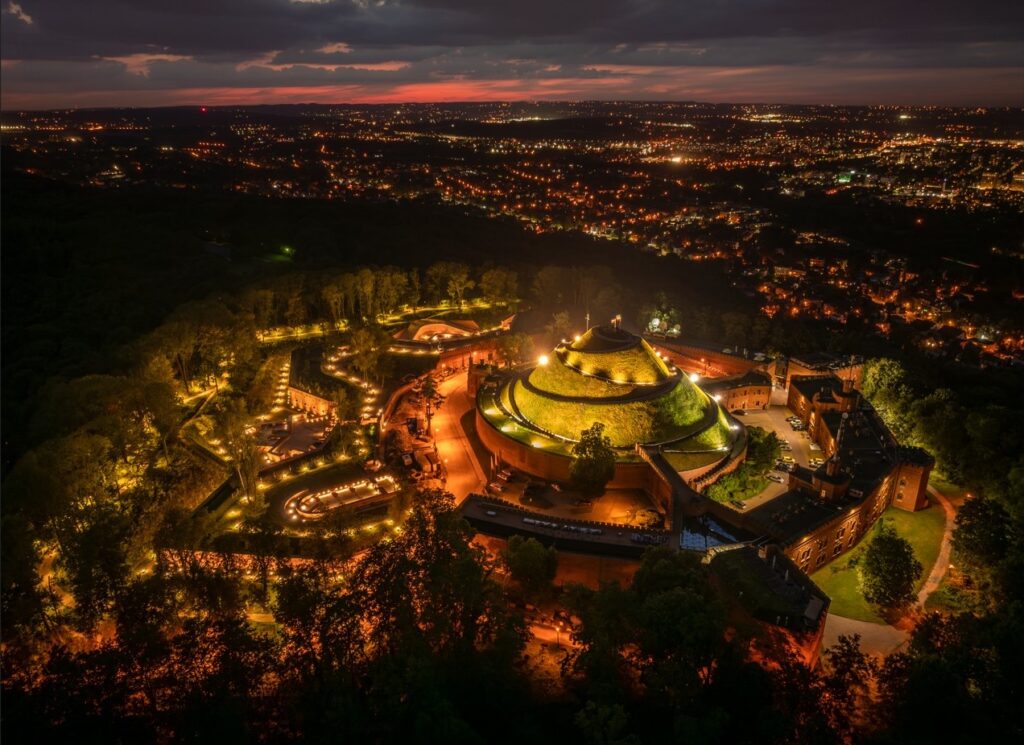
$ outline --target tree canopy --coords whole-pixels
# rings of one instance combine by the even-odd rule
[[[860,560],[858,567],[862,591],[866,600],[885,608],[896,609],[912,601],[915,596],[915,584],[922,574],[924,568],[915,557],[910,543],[899,535],[891,525],[883,520]]]
[[[582,431],[578,442],[574,444],[572,449],[573,459],[570,469],[570,478],[572,486],[587,496],[597,496],[602,494],[607,484],[614,476],[615,456],[610,439],[604,435],[604,424],[596,422],[587,429]]]

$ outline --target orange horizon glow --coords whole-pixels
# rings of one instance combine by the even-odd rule
[[[602,77],[571,76],[477,80],[462,78],[417,82],[364,81],[317,85],[184,87],[172,89],[137,87],[122,89],[80,90],[70,93],[13,90],[9,85],[0,91],[3,110],[71,108],[194,106],[237,106],[279,104],[388,104],[596,100],[695,100],[716,103],[770,103],[858,105],[892,104],[891,95],[868,100],[851,93],[854,85],[873,88],[882,82],[904,85],[916,82],[922,91],[926,75],[937,98],[953,83],[974,80],[969,71],[950,69],[942,72],[943,86],[937,87],[932,79],[937,71],[905,70],[898,72],[865,69],[843,72],[843,86],[836,87],[835,71],[794,69],[777,66],[747,67],[673,67],[616,65],[592,65],[587,70],[604,73]],[[130,68],[132,80],[147,81],[147,63],[174,64],[157,54],[115,60]],[[976,84],[973,89],[981,101],[1005,85],[1005,80],[1018,74],[1016,70],[1000,68],[986,71],[991,92]],[[387,61],[376,63],[329,63],[333,66],[373,70],[383,75],[404,70],[405,62]],[[268,56],[245,64],[272,67],[276,64]],[[6,69],[19,63],[15,60],[2,60]]]

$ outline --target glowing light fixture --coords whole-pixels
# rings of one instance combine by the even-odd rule
[[[542,366],[546,366],[549,362],[549,356],[541,354],[538,359],[538,364]]]
[[[696,383],[699,379],[700,376],[696,373],[690,373],[689,375],[689,379],[691,383]]]

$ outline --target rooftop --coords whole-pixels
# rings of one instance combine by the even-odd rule
[[[762,526],[765,532],[769,534],[782,545],[786,545],[792,541],[802,537],[821,525],[828,522],[843,513],[854,502],[825,502],[818,498],[795,490],[791,490],[783,493],[774,499],[750,510],[746,515],[753,521]]]
[[[718,553],[710,563],[711,570],[736,599],[751,615],[761,620],[801,630],[816,627],[823,612],[828,604],[828,598],[806,575],[801,572],[781,553],[761,556],[755,547],[743,547]]]

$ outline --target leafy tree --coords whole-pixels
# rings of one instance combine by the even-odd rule
[[[453,264],[450,271],[446,288],[447,293],[452,300],[461,308],[463,305],[465,292],[475,287],[475,283],[470,277],[469,269],[465,265],[457,264]]]
[[[331,283],[324,286],[321,292],[327,312],[328,319],[335,324],[343,318],[343,310],[344,292],[341,285]]]
[[[825,670],[822,676],[823,698],[823,709],[832,728],[848,740],[853,738],[858,722],[858,713],[869,711],[872,703],[872,691],[878,671],[877,662],[861,650],[859,634],[850,636],[840,635],[835,645],[824,650]]]
[[[181,420],[181,413],[172,387],[167,383],[154,381],[144,383],[140,391],[143,404],[148,414],[148,421],[158,433],[165,461],[170,462],[170,455],[168,447],[168,440],[176,433]]]
[[[883,405],[897,401],[903,398],[906,385],[907,372],[901,363],[895,360],[882,358],[871,360],[865,365],[861,388],[866,397]]]
[[[127,547],[132,525],[122,513],[111,506],[105,505],[90,510],[69,538],[60,560],[68,575],[69,587],[76,601],[76,614],[84,628],[88,628],[105,613],[128,578]]]
[[[574,721],[577,727],[581,732],[585,742],[589,745],[640,745],[641,741],[635,734],[628,733],[629,723],[628,714],[621,704],[602,705],[589,700],[584,707],[576,714]]]
[[[572,451],[573,461],[570,467],[570,479],[572,486],[587,496],[597,496],[603,493],[608,482],[614,477],[615,463],[615,455],[612,449],[610,438],[604,435],[604,424],[596,421],[591,427],[581,432],[580,440],[574,444]]]
[[[270,572],[280,563],[279,558],[283,547],[282,532],[282,526],[265,514],[252,521],[248,526],[245,535],[253,566],[259,579],[258,598],[261,602],[265,602],[268,596]]]
[[[352,365],[362,378],[367,379],[376,368],[381,359],[382,347],[386,342],[386,333],[377,327],[366,326],[359,328],[352,332],[349,343],[352,354]]]
[[[1011,605],[986,618],[978,619],[969,614],[950,616],[929,613],[918,623],[906,648],[887,657],[878,675],[880,724],[887,742],[938,742],[963,744],[1018,738],[1024,733],[1024,710],[1020,705],[1021,688],[1018,669],[1022,661],[1019,639],[1020,618]]]
[[[361,315],[364,319],[372,321],[379,311],[375,290],[377,282],[377,274],[368,268],[362,268],[355,275],[356,292]]]
[[[358,408],[358,402],[351,397],[347,389],[342,386],[338,386],[331,392],[331,402],[333,403],[335,415],[339,422],[345,422],[354,418]]]
[[[500,336],[496,343],[498,357],[509,367],[528,361],[533,357],[534,345],[532,337],[527,333],[517,332]]]
[[[494,304],[509,302],[515,299],[517,292],[518,278],[514,271],[501,268],[493,268],[487,270],[481,275],[479,285],[482,296],[488,302]]]
[[[432,400],[437,396],[438,388],[436,379],[432,373],[428,373],[422,380],[421,393],[425,400]]]
[[[563,669],[568,673],[573,673],[591,698],[600,702],[620,702],[630,689],[635,672],[630,667],[625,650],[634,637],[633,625],[636,609],[636,596],[630,589],[621,587],[618,582],[604,583],[595,591],[577,584],[567,587],[567,605],[582,622],[571,632],[574,644],[563,664]]]
[[[535,275],[532,290],[537,301],[548,307],[561,305],[566,298],[566,291],[569,287],[570,283],[566,274],[566,270],[561,267],[549,265],[539,270]]]
[[[444,261],[436,263],[429,267],[425,274],[423,285],[424,293],[428,302],[438,303],[446,296],[457,302],[461,306],[464,292],[474,286],[469,269],[465,264]]]
[[[747,344],[749,320],[745,314],[736,312],[729,312],[722,315],[722,325],[724,332],[724,341],[731,346],[739,348]]]
[[[261,455],[256,442],[253,425],[244,401],[240,398],[234,398],[229,401],[221,415],[218,425],[219,435],[230,457],[242,493],[253,507],[255,513],[261,512],[262,504],[257,486]]]
[[[560,340],[569,337],[572,332],[572,326],[569,312],[561,311],[556,313],[551,317],[551,321],[544,327],[550,337],[554,340]]]
[[[749,440],[746,458],[738,469],[721,477],[705,491],[709,497],[720,502],[749,498],[761,492],[767,485],[766,473],[773,468],[781,453],[780,444],[774,433],[757,427],[749,427],[747,431]]]
[[[509,539],[506,547],[502,555],[511,576],[523,589],[528,596],[537,597],[551,589],[551,584],[556,574],[558,562],[557,552],[553,546],[546,547],[533,537],[528,538],[518,535],[513,535]]]
[[[952,536],[952,544],[957,560],[977,569],[992,568],[1005,557],[1010,545],[1010,517],[1006,510],[996,501],[979,496],[975,496],[965,501],[958,511],[955,520],[955,529]]]
[[[36,629],[46,624],[44,612],[48,599],[45,592],[39,588],[40,578],[38,569],[40,562],[39,552],[35,544],[35,529],[22,513],[4,514],[0,523],[0,611],[4,617],[5,640],[9,641],[16,635],[28,639]]]
[[[902,607],[913,600],[915,584],[923,572],[923,567],[916,559],[908,541],[898,535],[892,525],[885,521],[881,521],[878,529],[861,558],[858,568],[863,596],[870,602],[889,609]]]
[[[418,270],[414,269],[408,272],[407,279],[405,301],[411,308],[415,312],[421,300],[422,294],[420,274]]]

